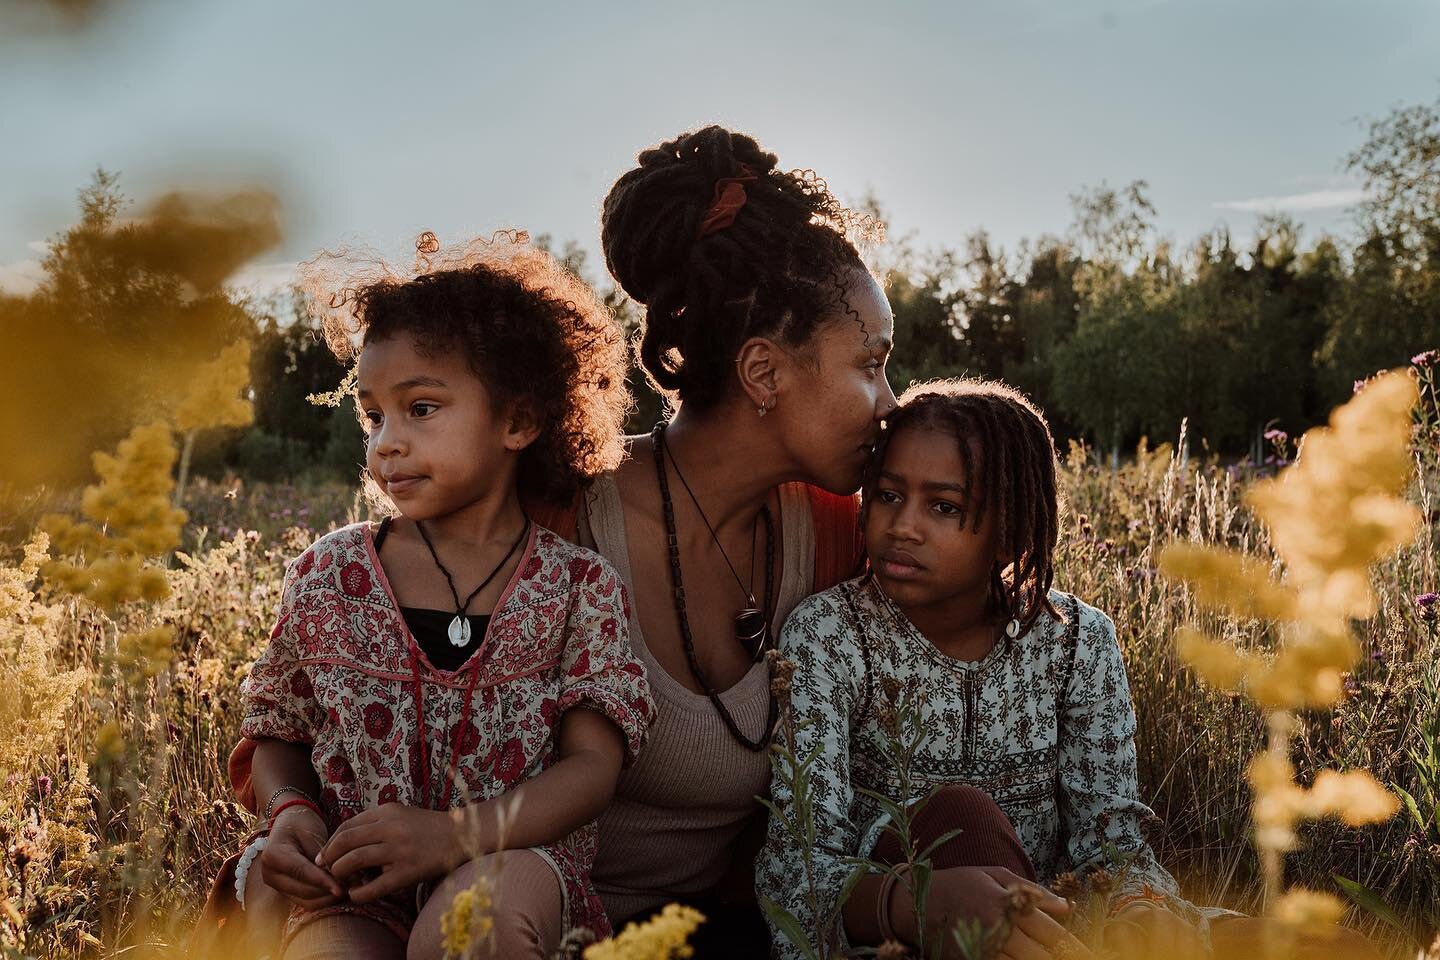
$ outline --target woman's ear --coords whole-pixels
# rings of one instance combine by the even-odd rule
[[[531,404],[524,399],[516,401],[511,405],[503,438],[503,443],[506,449],[518,452],[523,450],[535,442],[541,431],[539,420]]]
[[[737,375],[741,388],[750,404],[758,410],[769,410],[775,407],[782,369],[789,360],[788,355],[771,340],[761,337],[752,337],[741,346],[735,360]]]

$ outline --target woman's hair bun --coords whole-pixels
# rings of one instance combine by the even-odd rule
[[[605,198],[602,213],[602,245],[608,269],[627,296],[646,307],[639,357],[653,383],[663,391],[678,392],[682,400],[704,403],[717,399],[733,375],[733,353],[749,335],[780,335],[797,342],[808,338],[819,315],[833,302],[846,265],[864,268],[846,233],[853,219],[813,171],[788,172],[777,169],[777,159],[750,136],[713,125],[682,134],[641,152],[635,166],[618,179]],[[745,184],[745,201],[727,227],[699,236],[699,227],[715,200],[718,180],[753,174]]]
[[[602,243],[608,269],[627,294],[638,303],[648,303],[658,279],[682,269],[704,214],[712,202],[717,179],[739,175],[741,163],[762,177],[776,167],[776,155],[765,152],[752,137],[712,125],[678,137],[641,152],[637,166],[618,179],[604,200],[602,220]]]

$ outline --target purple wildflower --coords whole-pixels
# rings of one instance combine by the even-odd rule
[[[1416,355],[1411,358],[1411,364],[1417,367],[1422,368],[1433,366],[1440,365],[1440,350],[1432,349]]]
[[[1284,431],[1277,428],[1273,428],[1266,431],[1263,435],[1264,439],[1273,443],[1285,443],[1288,439],[1288,434]]]
[[[42,799],[46,798],[50,795],[53,785],[52,779],[47,774],[36,778],[35,784],[38,795]]]
[[[1415,597],[1414,602],[1419,611],[1422,618],[1427,621],[1434,621],[1437,616],[1436,604],[1440,599],[1440,593],[1432,592],[1425,592]]]

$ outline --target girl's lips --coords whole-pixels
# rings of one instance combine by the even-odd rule
[[[899,580],[912,579],[920,573],[923,568],[911,556],[887,553],[878,558],[878,565],[881,571],[887,578]]]
[[[420,483],[426,479],[425,477],[413,476],[407,476],[386,481],[386,491],[391,495],[402,495],[410,491]]]

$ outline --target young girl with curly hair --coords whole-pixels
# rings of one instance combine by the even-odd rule
[[[779,649],[793,664],[794,755],[814,758],[808,777],[816,832],[812,848],[792,831],[799,811],[786,776],[778,772],[772,788],[777,809],[758,873],[758,891],[796,918],[807,939],[831,938],[844,945],[926,944],[925,955],[962,956],[949,930],[958,920],[996,924],[1014,887],[1029,887],[1033,900],[1015,918],[1000,955],[1025,960],[1081,950],[1060,921],[1071,911],[1066,902],[1041,886],[1066,873],[1109,867],[1115,878],[1107,943],[1125,956],[1197,956],[1208,919],[1226,911],[1200,909],[1184,900],[1147,843],[1141,826],[1152,816],[1139,799],[1134,740],[1136,721],[1114,625],[1103,612],[1052,587],[1059,517],[1054,444],[1042,414],[1021,394],[998,382],[959,380],[921,384],[909,389],[888,421],[865,484],[863,519],[869,571],[801,603],[784,627]],[[912,822],[916,850],[934,844],[932,878],[924,895],[925,929],[919,928],[911,877],[902,869],[872,873],[848,889],[856,856],[898,866],[906,861],[881,799],[907,803],[888,744],[906,717],[926,732],[912,763],[913,792],[927,796]],[[777,955],[797,958],[807,952],[776,926]]]
[[[380,524],[358,523],[323,536],[289,565],[273,637],[243,687],[245,746],[232,762],[240,792],[257,807],[268,830],[245,848],[235,891],[249,915],[279,901],[289,908],[285,957],[440,957],[441,921],[455,894],[484,873],[496,884],[490,950],[503,957],[548,957],[568,928],[607,934],[610,928],[589,876],[596,845],[595,819],[608,803],[623,765],[635,758],[654,710],[643,669],[630,652],[626,592],[609,562],[530,521],[524,503],[567,500],[587,478],[616,464],[626,403],[623,338],[592,292],[520,236],[491,238],[446,257],[426,235],[417,276],[370,276],[331,299],[326,333],[342,358],[359,339],[355,400],[367,434],[366,475],[394,508]]]

